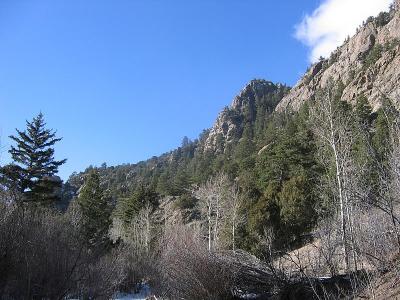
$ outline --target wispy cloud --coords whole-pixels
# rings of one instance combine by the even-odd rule
[[[393,0],[324,0],[318,8],[310,15],[306,15],[303,19],[301,23],[296,26],[296,30],[295,37],[311,48],[310,61],[315,62],[321,56],[328,57],[333,50],[343,43],[347,36],[353,35],[359,25],[370,16],[374,16],[383,11],[387,11]]]

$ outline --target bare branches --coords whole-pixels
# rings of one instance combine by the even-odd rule
[[[322,90],[311,112],[311,117],[313,124],[313,129],[320,142],[320,150],[322,162],[327,168],[328,175],[331,163],[334,167],[335,184],[330,184],[335,189],[329,194],[338,199],[338,210],[341,222],[342,239],[346,268],[349,269],[349,261],[347,229],[349,221],[348,208],[350,199],[349,186],[352,185],[351,178],[351,169],[352,165],[351,156],[351,151],[353,136],[351,132],[352,126],[351,115],[346,111],[341,102],[332,83],[330,83],[326,89]]]
[[[48,209],[29,209],[16,206],[0,204],[0,294],[6,298],[23,299],[39,298],[62,299],[67,296],[80,295],[110,297],[117,287],[125,278],[125,253],[122,248],[117,248],[108,254],[104,249],[89,250],[83,240],[79,215],[72,207],[67,213],[63,215]]]
[[[227,190],[229,183],[227,175],[223,173],[220,173],[215,176],[210,178],[207,182],[192,191],[193,195],[199,200],[199,204],[200,210],[206,220],[207,232],[208,250],[216,249],[219,247],[220,233],[225,212],[225,208],[224,201],[226,200]]]
[[[192,229],[184,226],[175,226],[167,229],[160,243],[160,259],[158,265],[158,272],[159,276],[156,283],[161,294],[174,299],[227,299],[231,293],[230,289],[233,285],[234,275],[229,265],[222,263],[216,255],[206,249],[204,243]]]
[[[244,216],[241,212],[243,206],[244,200],[243,196],[240,192],[239,186],[235,183],[228,188],[227,196],[224,202],[225,221],[227,224],[230,231],[231,241],[231,247],[234,252],[236,249],[236,235],[237,229],[245,220]]]

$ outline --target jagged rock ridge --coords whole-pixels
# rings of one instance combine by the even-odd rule
[[[345,87],[342,97],[342,100],[354,103],[358,96],[364,95],[375,110],[380,107],[382,100],[385,96],[395,100],[398,106],[400,102],[400,67],[400,0],[397,0],[391,11],[387,13],[382,13],[376,18],[369,18],[365,24],[358,29],[356,34],[348,40],[332,54],[330,58],[314,64],[299,81],[289,94],[284,97],[277,107],[278,112],[290,108],[296,110],[306,101],[314,98],[317,90],[326,86],[329,80],[342,81]]]
[[[223,152],[227,145],[236,141],[240,138],[243,130],[246,125],[253,125],[258,115],[267,116],[273,112],[276,106],[285,94],[289,91],[288,87],[280,83],[276,84],[265,80],[251,80],[233,100],[230,106],[225,108],[219,115],[212,128],[210,129],[203,146],[204,150],[210,150],[216,152]]]

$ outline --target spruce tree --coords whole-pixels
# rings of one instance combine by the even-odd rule
[[[54,145],[62,138],[56,138],[56,132],[51,129],[45,129],[46,124],[42,112],[30,122],[26,121],[27,128],[24,132],[17,129],[17,136],[11,135],[10,138],[17,144],[12,146],[9,152],[14,162],[5,166],[0,169],[1,178],[4,185],[9,189],[16,190],[22,194],[22,202],[27,202],[42,203],[57,200],[56,189],[61,187],[61,180],[54,175],[58,172],[58,167],[65,163],[66,159],[58,161],[54,160]]]
[[[103,245],[108,241],[107,236],[111,221],[111,211],[103,190],[100,185],[100,177],[97,170],[93,169],[87,176],[85,182],[80,191],[77,200],[82,213],[83,229],[83,233],[89,245],[93,247],[99,245]]]
[[[124,224],[129,224],[139,212],[142,209],[148,204],[152,207],[158,206],[158,194],[149,188],[145,187],[141,185],[136,188],[133,194],[129,197],[120,199],[118,210],[121,218],[124,222]]]

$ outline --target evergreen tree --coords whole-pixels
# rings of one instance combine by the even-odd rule
[[[238,164],[241,169],[253,169],[254,167],[255,161],[254,156],[255,150],[255,146],[253,140],[253,135],[251,127],[247,124],[244,128],[241,139],[239,141],[237,146],[235,150],[234,156],[235,160]]]
[[[390,124],[391,118],[382,108],[377,111],[377,115],[376,119],[374,123],[374,133],[372,139],[372,143],[376,152],[377,157],[379,161],[384,162],[387,160],[388,153],[390,153]]]
[[[110,219],[111,211],[107,199],[104,194],[104,192],[100,185],[100,177],[98,171],[94,169],[90,171],[80,191],[77,201],[80,207],[82,213],[83,227],[83,232],[90,246],[97,246],[106,243],[108,231],[111,223],[111,217]]]
[[[316,213],[314,207],[318,198],[315,188],[315,184],[318,180],[319,168],[314,156],[316,151],[313,136],[308,124],[308,110],[305,108],[296,114],[285,116],[283,128],[274,128],[278,133],[275,137],[260,153],[257,157],[255,181],[263,195],[249,211],[249,232],[258,232],[261,236],[265,227],[272,228],[277,235],[275,242],[283,246],[296,239],[311,228],[316,218]]]
[[[172,195],[177,196],[179,196],[185,193],[189,187],[191,183],[191,180],[185,170],[179,168],[175,175],[173,183],[173,188]]]
[[[14,163],[5,166],[0,169],[1,178],[6,187],[10,189],[15,189],[23,195],[22,202],[31,202],[40,203],[52,201],[57,199],[55,192],[55,188],[61,188],[61,180],[54,175],[58,172],[58,167],[65,163],[66,159],[58,161],[54,160],[54,144],[62,139],[56,138],[55,133],[52,129],[45,129],[46,124],[42,112],[30,122],[26,121],[27,127],[26,131],[17,130],[18,136],[11,135],[10,138],[17,144],[9,150]]]
[[[191,141],[190,140],[187,136],[184,136],[182,140],[181,147],[184,148],[190,145]]]
[[[355,166],[360,174],[362,174],[359,179],[359,183],[372,188],[367,198],[369,199],[373,199],[373,191],[376,192],[377,185],[379,180],[379,176],[377,166],[377,155],[375,149],[371,146],[373,145],[372,140],[372,122],[373,118],[372,109],[368,102],[368,99],[363,95],[358,98],[354,109],[355,113],[354,128],[352,128],[354,139],[352,147],[352,155]]]
[[[282,224],[285,228],[286,235],[289,233],[295,236],[299,236],[306,231],[311,229],[314,224],[316,215],[314,209],[315,203],[315,194],[313,190],[313,183],[304,175],[299,175],[291,178],[283,184],[282,188],[279,194],[280,217]]]
[[[163,195],[167,195],[171,194],[172,190],[171,175],[169,171],[167,170],[164,172],[159,176],[156,189],[158,193]]]
[[[369,129],[370,123],[371,123],[371,119],[372,109],[368,102],[368,99],[363,95],[357,99],[357,101],[355,107],[356,116],[356,120],[361,129],[365,130]]]
[[[130,197],[125,198],[121,199],[118,205],[118,212],[121,218],[125,224],[129,224],[137,213],[148,204],[153,207],[158,205],[158,194],[152,190],[148,188],[142,187],[144,186],[139,186]]]

